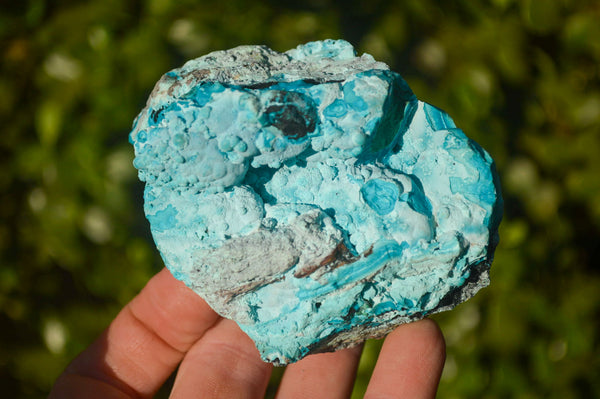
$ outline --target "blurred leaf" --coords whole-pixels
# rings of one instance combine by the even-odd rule
[[[36,115],[36,125],[39,137],[42,144],[47,147],[51,147],[56,143],[62,126],[62,118],[63,120],[62,110],[57,102],[51,101],[47,101],[41,105]]]
[[[526,25],[532,30],[538,33],[546,33],[557,27],[561,22],[561,7],[558,0],[525,0],[521,3],[523,18]]]

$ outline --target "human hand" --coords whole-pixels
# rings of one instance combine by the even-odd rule
[[[273,366],[262,361],[252,341],[234,322],[220,317],[197,295],[164,269],[150,280],[144,289],[121,311],[103,334],[71,363],[57,380],[49,398],[151,398],[179,365],[171,394],[171,398],[260,398],[264,396]],[[437,325],[430,319],[420,321],[400,326],[386,337],[366,393],[366,398],[434,398],[445,358],[444,339]],[[351,393],[362,348],[357,347],[330,353],[312,355],[294,364],[287,366],[277,394],[277,398],[347,398]]]

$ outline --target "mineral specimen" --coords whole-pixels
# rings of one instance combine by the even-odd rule
[[[235,321],[255,342],[264,360],[277,364],[291,363],[309,354],[350,346],[370,337],[382,336],[398,325],[452,308],[471,297],[489,283],[488,272],[497,240],[497,231],[502,212],[498,180],[492,159],[482,148],[465,136],[446,113],[417,99],[400,75],[367,54],[358,57],[348,42],[329,40],[305,44],[281,54],[263,46],[246,46],[210,53],[164,75],[157,84],[146,105],[137,118],[130,136],[136,155],[134,163],[145,186],[144,208],[155,241],[169,271],[203,297],[220,314]]]

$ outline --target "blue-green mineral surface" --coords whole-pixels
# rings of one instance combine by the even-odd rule
[[[232,319],[254,340],[264,360],[277,364],[292,363],[312,353],[334,350],[385,334],[398,325],[456,306],[487,285],[502,209],[498,180],[492,158],[478,145],[467,137],[445,112],[418,100],[400,75],[366,53],[360,57],[345,40],[310,42],[281,54],[263,46],[246,46],[210,53],[164,75],[157,84],[146,105],[136,119],[130,137],[136,155],[134,163],[145,186],[144,209],[158,248],[170,272],[204,298],[219,314]]]

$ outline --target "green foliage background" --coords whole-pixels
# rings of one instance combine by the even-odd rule
[[[0,121],[0,391],[5,398],[44,397],[63,367],[95,338],[121,308],[161,266],[142,213],[141,185],[131,164],[133,155],[126,138],[132,121],[160,75],[193,57],[242,44],[265,44],[281,52],[312,39],[343,38],[388,64],[404,76],[418,97],[448,111],[467,134],[484,146],[496,160],[505,195],[505,214],[490,287],[453,311],[436,316],[447,338],[448,357],[439,392],[439,398],[600,398],[600,275],[598,267],[600,232],[600,8],[598,1],[554,0],[359,1],[323,0],[292,1],[192,0],[32,0],[0,2]],[[361,397],[380,343],[369,341],[361,364],[354,397]]]

